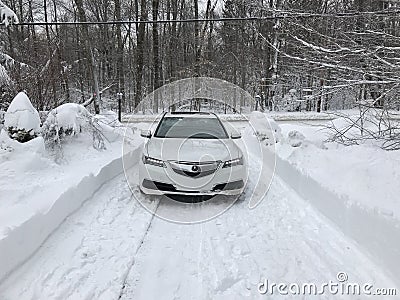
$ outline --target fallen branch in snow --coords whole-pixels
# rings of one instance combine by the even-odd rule
[[[95,98],[93,94],[90,98],[80,105],[83,105],[85,107],[89,106],[94,100]],[[100,93],[103,93],[110,89],[116,85],[116,83],[114,83],[110,85],[101,90]],[[96,96],[98,96],[97,94]]]
[[[338,117],[338,119],[334,120],[331,125],[324,126],[332,133],[327,142],[336,142],[347,146],[364,144],[371,142],[374,144],[378,144],[382,149],[390,151],[396,150],[400,150],[400,122],[392,119],[390,113],[385,109],[378,109],[375,107],[373,102],[369,103],[359,103],[360,112],[359,116],[343,114],[341,113],[330,113]]]

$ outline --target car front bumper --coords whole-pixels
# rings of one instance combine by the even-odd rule
[[[176,173],[172,169],[167,163],[165,168],[151,165],[140,162],[139,177],[140,182],[139,186],[141,191],[146,194],[157,195],[163,195],[167,194],[176,195],[189,195],[193,196],[197,195],[201,196],[206,195],[240,195],[244,190],[247,180],[247,169],[244,165],[236,166],[229,168],[222,168],[222,165],[211,175],[199,178],[194,178]]]

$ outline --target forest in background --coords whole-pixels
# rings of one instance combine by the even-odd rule
[[[213,77],[226,80],[243,88],[260,101],[259,109],[282,110],[289,111],[301,109],[320,111],[331,109],[349,109],[362,102],[375,107],[399,109],[400,59],[400,1],[394,0],[179,0],[3,0],[17,15],[22,25],[0,26],[0,110],[5,109],[18,91],[25,90],[38,110],[46,111],[68,102],[82,103],[97,112],[101,106],[107,109],[115,109],[121,96],[124,112],[134,111],[143,97],[165,84],[189,77]],[[156,111],[160,108],[162,99],[153,100],[146,108]],[[77,25],[69,24],[36,24],[32,23],[93,22],[98,24]],[[238,102],[237,107],[255,107],[255,103],[242,103]],[[117,23],[121,20],[144,21],[150,22]],[[177,22],[190,19],[201,20],[196,22]]]

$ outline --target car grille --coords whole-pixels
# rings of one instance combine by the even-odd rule
[[[186,162],[170,161],[169,163],[173,171],[178,174],[189,177],[195,178],[199,178],[207,176],[214,174],[219,167],[221,163],[221,161],[211,162]]]

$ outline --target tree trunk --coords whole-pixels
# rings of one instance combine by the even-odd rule
[[[136,91],[134,100],[135,112],[138,111],[142,96],[142,82],[143,78],[144,56],[145,30],[145,23],[140,23],[138,27],[137,44],[137,57],[136,80]],[[140,21],[144,21],[147,19],[146,0],[141,0],[140,8],[141,10]]]
[[[87,25],[81,25],[81,37],[84,42],[84,48],[86,53],[86,57],[89,70],[92,76],[92,85],[93,101],[96,115],[100,113],[100,109],[101,103],[99,103],[98,98],[100,94],[99,88],[98,77],[98,68],[95,61],[91,42]],[[87,20],[82,0],[74,0],[76,7],[77,7],[78,15],[80,22],[87,22]]]
[[[158,25],[157,23],[153,23],[152,31],[153,39],[153,66],[154,86],[154,90],[157,91],[158,88],[161,87],[160,73],[160,69],[159,46],[159,42]],[[158,21],[159,0],[153,0],[152,3],[152,13],[153,21]],[[158,114],[159,103],[159,99],[158,92],[155,92],[154,95],[154,102],[153,109],[155,114]]]
[[[119,88],[118,92],[122,94],[122,102],[125,107],[126,103],[125,87],[124,64],[124,44],[122,38],[121,28],[121,24],[117,24],[116,28],[117,42],[117,70],[118,84]],[[122,20],[121,19],[121,4],[120,0],[115,0],[115,19],[118,21]]]

